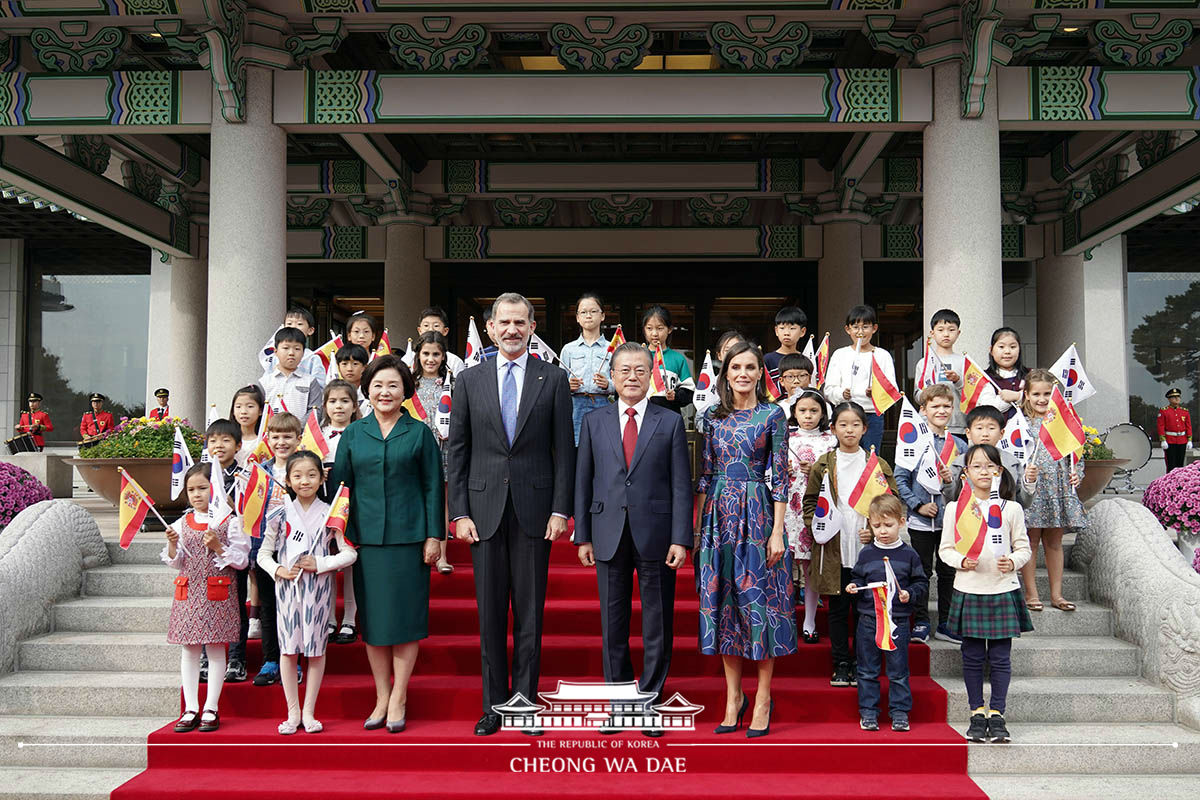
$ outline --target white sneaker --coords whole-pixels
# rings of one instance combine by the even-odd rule
[[[262,629],[261,620],[257,618],[253,618],[249,620],[247,639],[262,639]]]

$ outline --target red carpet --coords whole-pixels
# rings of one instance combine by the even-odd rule
[[[467,547],[454,542],[450,558],[457,568],[453,576],[432,575],[431,637],[423,642],[408,694],[408,731],[399,735],[361,729],[362,721],[374,706],[374,691],[362,645],[331,645],[317,712],[326,729],[319,735],[278,736],[274,727],[286,716],[282,688],[227,684],[222,697],[222,727],[217,733],[174,734],[170,723],[149,736],[149,768],[111,794],[120,800],[226,797],[231,790],[238,798],[337,797],[475,798],[500,796],[608,798],[622,793],[689,800],[697,796],[754,796],[817,798],[985,798],[966,774],[967,750],[962,735],[946,724],[946,694],[929,676],[929,650],[921,644],[909,648],[914,704],[911,733],[859,731],[856,690],[829,687],[830,657],[827,640],[777,660],[772,693],[777,705],[769,737],[749,742],[742,731],[723,737],[711,733],[723,713],[724,688],[719,658],[697,653],[698,608],[690,565],[679,571],[677,590],[675,648],[667,688],[704,707],[694,732],[672,732],[654,741],[634,731],[608,736],[587,732],[550,732],[538,739],[510,731],[479,739],[471,731],[481,712],[477,616]],[[544,628],[541,689],[552,690],[557,679],[602,680],[595,571],[578,566],[574,547],[564,541],[554,547]],[[259,642],[250,642],[249,664],[256,669],[261,660]],[[745,690],[754,691],[753,663],[746,662]],[[635,667],[641,663],[641,640],[633,641]],[[633,633],[640,633],[640,616],[634,611]]]

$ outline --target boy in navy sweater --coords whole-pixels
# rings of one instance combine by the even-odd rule
[[[928,590],[928,580],[916,550],[900,541],[900,531],[904,523],[905,511],[903,503],[892,494],[874,497],[870,505],[868,518],[874,541],[863,548],[852,571],[852,581],[844,588],[849,595],[858,594],[856,636],[858,697],[860,710],[860,728],[869,731],[879,731],[878,715],[880,696],[879,676],[886,660],[886,671],[889,682],[889,710],[893,731],[908,731],[912,699],[909,683],[908,647],[909,641],[909,620],[913,608],[925,602]],[[876,634],[879,623],[876,617],[875,592],[861,588],[887,580],[887,563],[891,568],[899,588],[892,600],[892,650],[883,650],[877,645]]]

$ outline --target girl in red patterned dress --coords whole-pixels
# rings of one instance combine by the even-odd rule
[[[214,731],[219,728],[218,704],[226,670],[226,646],[240,639],[239,599],[234,570],[244,569],[248,563],[250,543],[234,516],[212,527],[209,512],[210,491],[209,464],[195,464],[185,475],[185,486],[191,509],[166,531],[167,544],[160,557],[170,567],[178,570],[168,629],[168,643],[182,645],[181,669],[185,711],[173,728],[177,732]],[[201,715],[198,698],[201,649],[206,645],[210,666],[206,703]]]

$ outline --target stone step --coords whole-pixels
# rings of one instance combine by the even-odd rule
[[[1013,722],[1087,722],[1091,723],[1170,722],[1174,719],[1174,694],[1166,689],[1153,686],[1136,678],[1116,677],[1016,677],[1011,683],[1007,700],[1006,719]],[[948,718],[951,723],[965,726],[970,714],[965,688],[961,678],[937,677],[936,681],[948,691]],[[984,687],[985,702],[990,693],[990,686],[986,681]]]
[[[173,579],[177,573],[160,564],[121,564],[87,570],[84,574],[83,589],[82,594],[86,596],[156,596],[171,597],[173,593]]]
[[[50,768],[75,767],[114,768],[145,768],[147,760],[147,736],[164,724],[163,718],[121,717],[84,717],[0,716],[0,763],[7,765]]]
[[[1076,612],[1062,612],[1049,606],[1041,613],[1031,612],[1031,617],[1035,627],[1034,631],[1022,634],[1022,638],[1049,636],[1112,636],[1113,614],[1108,607],[1085,601],[1075,600],[1077,607]],[[929,605],[929,614],[931,621],[937,618],[937,601],[931,601]]]
[[[1057,800],[1095,800],[1099,798],[1153,798],[1157,800],[1195,800],[1197,780],[1195,775],[1167,774],[1081,776],[1077,775],[1001,774],[970,774],[972,778],[991,800],[1028,800],[1033,797]],[[985,747],[1006,747],[1006,745],[985,745]]]
[[[1172,724],[1157,723],[1099,724],[1053,723],[1015,723],[1009,726],[1015,743],[1022,746],[1011,752],[1003,745],[970,745],[968,752],[968,766],[971,773],[995,774],[1032,772],[1050,775],[1128,775],[1166,773],[1200,773],[1200,733]],[[1109,790],[1094,796],[1119,796]]]
[[[62,602],[54,605],[54,626],[56,631],[99,632],[157,632],[161,637],[165,637],[170,613],[171,595],[140,597],[90,597]]]
[[[135,717],[160,717],[165,720],[177,716],[180,704],[180,678],[177,670],[172,672],[94,672],[38,671],[18,672],[0,678],[0,714],[58,716],[110,716],[115,713]]]
[[[111,791],[140,773],[142,768],[98,769],[82,767],[49,770],[41,768],[17,767],[0,767],[0,800],[108,800]]]
[[[167,643],[164,632],[86,632],[61,631],[23,641],[19,644],[18,667],[20,671],[56,671],[74,670],[91,672],[102,671],[165,672],[179,669],[180,646]]]
[[[1086,600],[1088,596],[1087,574],[1069,569],[1065,569],[1063,577],[1063,591],[1066,598],[1078,604],[1080,600]],[[1050,597],[1048,574],[1044,568],[1039,567],[1035,573],[1035,577],[1040,599],[1048,605]],[[937,595],[935,581],[930,588],[930,599],[936,599]]]
[[[1044,636],[1039,637],[1023,636],[1014,641],[1011,656],[1014,679],[1026,677],[1105,677],[1124,676],[1135,677],[1140,674],[1139,647],[1115,638],[1103,636]],[[932,639],[929,643],[930,651],[930,669],[933,676],[961,676],[962,660],[960,646],[947,642]]]
[[[155,564],[162,565],[160,554],[165,540],[160,533],[157,538],[141,538],[150,536],[150,534],[142,533],[131,542],[128,550],[123,550],[116,541],[106,541],[106,545],[112,564]]]

